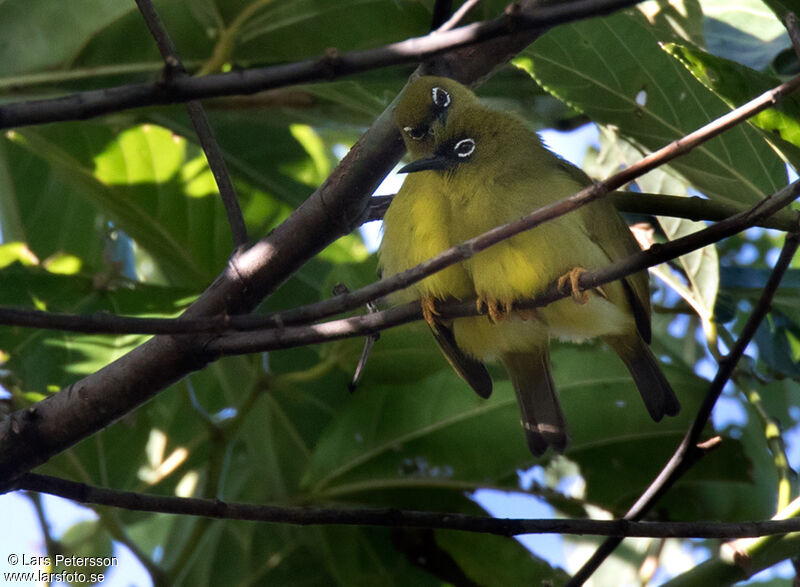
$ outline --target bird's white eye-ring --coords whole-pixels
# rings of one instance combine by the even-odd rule
[[[470,138],[466,138],[461,140],[455,144],[453,149],[458,158],[466,158],[472,155],[476,148],[476,144],[474,140]]]
[[[450,105],[451,99],[450,94],[445,90],[439,87],[432,87],[432,100],[435,105],[442,109],[446,108]]]
[[[428,133],[427,127],[416,127],[407,126],[403,127],[403,132],[407,133],[412,140],[422,140]]]

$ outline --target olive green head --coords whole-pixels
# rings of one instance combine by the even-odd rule
[[[537,135],[526,127],[521,120],[509,114],[492,110],[477,100],[455,107],[448,114],[445,122],[435,121],[431,126],[429,135],[418,140],[424,145],[424,149],[419,146],[413,150],[409,147],[414,161],[400,169],[401,174],[423,171],[434,171],[443,173],[449,177],[472,178],[476,182],[482,181],[481,176],[493,177],[501,173],[513,172],[518,166],[535,167],[537,161],[531,161],[531,156],[543,151]]]
[[[441,77],[426,76],[413,80],[404,91],[393,112],[393,120],[400,131],[410,154],[415,158],[432,154],[437,135],[442,133],[449,117],[463,107],[468,107],[478,102],[477,98],[468,88],[453,80]]]
[[[512,177],[524,174],[542,175],[561,167],[558,159],[542,147],[539,137],[519,118],[509,113],[494,110],[481,102],[468,88],[450,79],[437,77],[422,77],[411,82],[398,102],[393,114],[395,122],[401,131],[408,150],[414,161],[398,171],[402,173],[433,171],[444,175],[450,179],[456,179],[477,185],[501,177]]]

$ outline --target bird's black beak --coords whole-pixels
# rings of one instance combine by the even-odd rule
[[[435,170],[440,171],[448,169],[452,166],[452,161],[445,157],[438,155],[419,159],[408,164],[398,170],[398,173],[412,173],[427,170]]]

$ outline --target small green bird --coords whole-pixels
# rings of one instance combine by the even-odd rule
[[[491,394],[491,381],[482,361],[499,360],[507,369],[516,393],[529,448],[538,457],[550,446],[561,453],[568,444],[566,425],[550,372],[549,339],[579,341],[600,337],[621,357],[632,376],[653,420],[679,413],[680,405],[648,346],[651,338],[648,272],[644,271],[590,291],[578,291],[577,282],[581,272],[599,268],[640,250],[629,230],[611,203],[600,200],[490,247],[467,260],[423,280],[394,297],[397,301],[421,300],[424,316],[450,363],[482,398]],[[576,192],[590,183],[590,179],[580,170],[546,150],[536,133],[514,116],[488,108],[467,88],[447,78],[421,77],[410,83],[392,114],[414,161],[399,171],[410,174],[384,217],[384,237],[378,254],[384,277],[404,271],[448,248]],[[556,279],[563,288],[569,280],[574,299],[564,299],[533,311],[511,311],[512,301],[532,298]],[[436,317],[435,301],[476,298],[488,315],[443,322]]]

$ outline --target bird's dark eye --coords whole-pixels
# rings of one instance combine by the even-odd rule
[[[435,105],[440,108],[443,109],[447,108],[450,104],[451,100],[450,94],[445,90],[439,87],[432,87],[432,100]]]
[[[407,126],[402,129],[409,135],[412,140],[421,140],[427,136],[429,128],[426,126],[413,127]]]
[[[470,157],[475,150],[476,144],[474,140],[470,138],[466,138],[459,141],[454,145],[453,150],[457,157],[461,158],[465,158]]]

